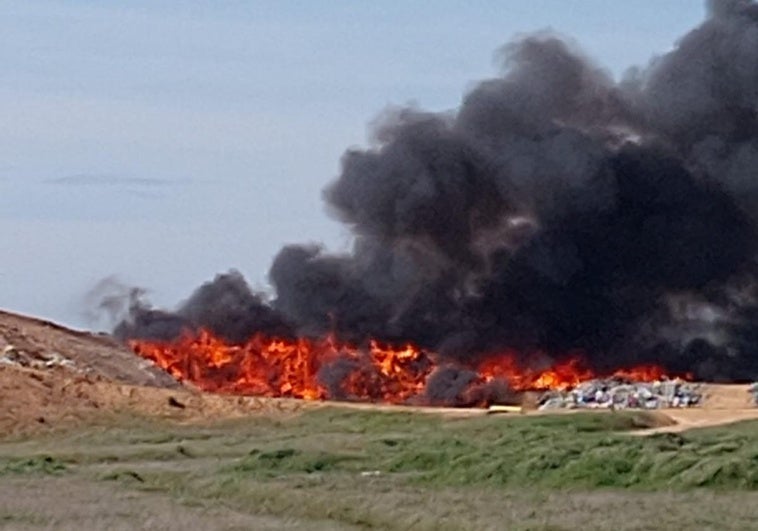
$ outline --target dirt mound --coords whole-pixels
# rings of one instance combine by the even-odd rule
[[[748,385],[730,384],[702,384],[702,389],[704,401],[704,407],[700,409],[715,411],[720,410],[727,410],[750,409],[754,407]]]
[[[638,434],[644,435],[665,432],[678,432],[696,428],[702,428],[727,424],[748,420],[758,420],[758,408],[752,403],[752,396],[748,391],[749,385],[719,384],[702,384],[703,402],[701,406],[691,408],[669,409],[661,411],[675,422],[673,424],[648,430],[641,430]]]
[[[0,433],[7,435],[20,435],[78,423],[102,415],[128,412],[159,416],[170,416],[180,421],[235,417],[260,412],[269,414],[294,412],[305,406],[302,402],[291,400],[274,400],[261,398],[223,396],[201,393],[189,386],[180,384],[168,374],[107,336],[71,330],[47,321],[0,311]]]
[[[297,412],[309,404],[294,400],[223,396],[197,392],[186,388],[170,389],[124,384],[107,380],[101,376],[75,373],[68,369],[60,367],[44,370],[0,366],[0,432],[7,436],[20,435],[74,425],[108,415],[130,413],[162,417],[170,417],[178,421],[233,418],[259,413],[272,414],[285,414]]]
[[[115,381],[128,384],[169,388],[181,387],[171,376],[150,362],[139,357],[107,335],[75,331],[47,321],[0,311],[0,353],[5,353],[4,360],[7,365],[16,361],[18,365],[40,367],[64,364],[79,372],[99,376]]]

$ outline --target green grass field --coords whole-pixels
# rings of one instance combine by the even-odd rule
[[[208,425],[179,425],[175,421],[116,416],[77,430],[53,433],[26,440],[6,440],[0,443],[0,525],[16,529],[62,528],[249,529],[577,529],[755,529],[758,518],[758,421],[676,434],[639,437],[624,433],[654,424],[654,417],[643,413],[588,413],[548,416],[448,418],[416,413],[383,413],[324,408],[287,418],[257,417]]]

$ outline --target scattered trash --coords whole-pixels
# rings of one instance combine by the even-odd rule
[[[9,344],[5,346],[0,354],[0,364],[25,367],[36,369],[49,369],[55,367],[63,367],[75,369],[76,367],[73,361],[56,352],[48,353],[38,353],[32,354],[18,349],[14,346]]]
[[[634,382],[617,378],[591,380],[584,382],[569,390],[546,392],[539,401],[539,410],[560,409],[630,409],[686,408],[699,405],[702,399],[699,385],[686,382],[679,379],[650,382]],[[758,385],[756,385],[756,398],[758,401]]]
[[[753,382],[750,386],[748,390],[749,393],[751,393],[753,400],[753,404],[757,406],[758,406],[758,382]]]

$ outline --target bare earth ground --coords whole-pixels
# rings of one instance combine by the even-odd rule
[[[117,426],[132,419],[152,419],[178,426],[206,426],[210,422],[274,422],[324,407],[322,403],[292,400],[210,395],[176,383],[169,376],[105,336],[76,332],[36,319],[0,312],[0,352],[9,347],[44,360],[56,354],[72,362],[39,368],[0,362],[0,439],[12,442],[0,448],[0,458],[4,452],[50,448],[58,439],[72,445],[70,434],[81,427],[91,433],[94,425]],[[500,494],[486,490],[463,494],[453,489],[424,492],[380,478],[331,483],[316,491],[324,499],[307,502],[318,505],[332,503],[335,497],[370,506],[366,511],[393,512],[401,529],[434,529],[438,520],[453,522],[446,528],[499,529],[498,518],[525,523],[517,529],[558,529],[581,526],[587,514],[606,514],[595,523],[614,529],[720,528],[719,523],[728,518],[733,529],[751,529],[757,515],[758,499],[754,493],[667,493],[571,492],[548,494],[541,501],[520,493]],[[118,482],[103,482],[98,474],[112,472],[106,463],[83,466],[86,473],[62,476],[0,475],[0,529],[350,529],[395,526],[367,523],[338,514],[313,517],[295,496],[302,485],[288,485],[277,495],[275,482],[246,494],[263,505],[261,511],[240,510],[217,499],[206,504],[144,489],[126,489]],[[758,418],[758,408],[752,407],[746,385],[705,385],[705,404],[700,408],[662,411],[661,425],[638,435],[711,426]],[[487,410],[417,408],[364,404],[340,404],[353,409],[418,411],[453,417],[487,415]],[[140,466],[171,472],[171,464],[152,457],[139,461]],[[656,518],[647,524],[621,518],[622,514],[652,513]],[[493,422],[505,422],[516,414],[493,415]],[[80,444],[83,452],[94,451],[86,441]],[[462,521],[460,515],[473,511],[473,519]],[[119,452],[129,453],[131,446],[118,446]],[[371,483],[371,495],[366,499],[366,481]],[[702,507],[714,507],[704,517]]]
[[[71,330],[51,322],[11,313],[0,311],[0,350],[11,346],[32,356],[52,356],[57,353],[71,360],[75,366],[90,374],[101,376],[111,380],[138,385],[166,387],[178,387],[177,383],[167,374],[149,362],[138,357],[108,336]]]
[[[664,413],[676,423],[671,425],[644,431],[643,434],[648,434],[660,432],[678,432],[690,429],[722,425],[747,420],[758,418],[758,409],[752,403],[747,385],[704,384],[704,404],[700,407],[685,409],[667,409]]]

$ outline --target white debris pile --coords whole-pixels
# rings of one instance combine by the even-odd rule
[[[56,352],[46,353],[30,353],[16,348],[15,346],[9,344],[4,346],[0,354],[0,365],[6,365],[17,366],[35,369],[49,369],[55,367],[63,367],[71,369],[77,369],[73,361]]]
[[[755,382],[750,385],[748,392],[752,395],[753,403],[754,405],[758,406],[758,382]]]
[[[541,396],[539,409],[583,409],[587,408],[624,409],[630,408],[639,409],[684,408],[700,405],[702,398],[699,385],[678,379],[649,382],[637,382],[616,378],[597,379],[584,382],[571,389],[559,391],[550,391]]]

